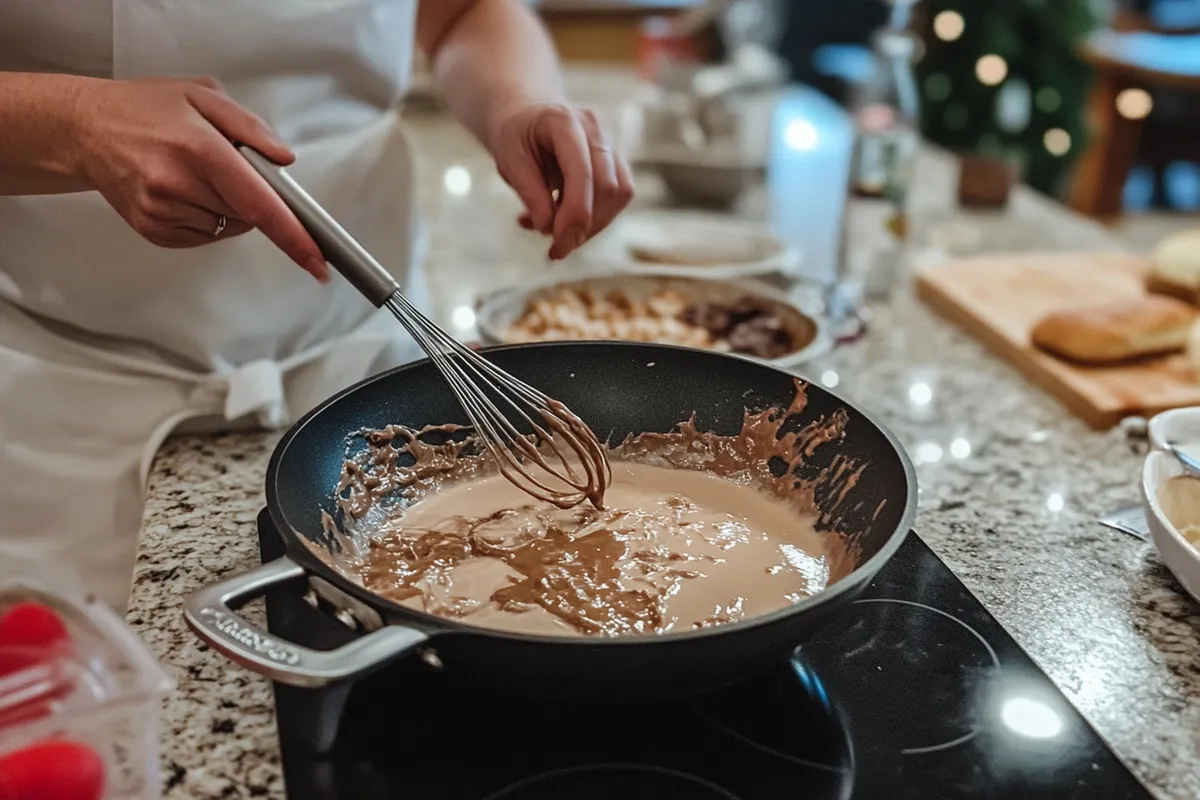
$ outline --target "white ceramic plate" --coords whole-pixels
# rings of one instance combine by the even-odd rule
[[[580,253],[580,257],[590,263],[609,270],[635,274],[709,278],[740,278],[794,272],[800,261],[800,252],[761,225],[718,214],[682,211],[628,214],[621,217],[608,232]]]
[[[502,290],[484,298],[476,313],[476,323],[485,344],[510,344],[507,332],[524,311],[529,300],[537,295],[550,293],[561,288],[588,289],[601,294],[616,289],[641,297],[660,289],[672,288],[689,297],[714,302],[733,302],[748,295],[774,307],[792,332],[810,330],[813,338],[802,349],[777,359],[759,359],[749,356],[740,356],[790,370],[830,351],[833,341],[817,309],[806,310],[784,293],[755,281],[707,280],[669,275],[640,275],[591,273],[566,280],[555,276],[529,285]]]
[[[1189,594],[1200,603],[1200,550],[1185,539],[1178,529],[1189,521],[1200,522],[1200,479],[1181,478],[1183,470],[1174,457],[1158,448],[1165,442],[1175,443],[1193,455],[1200,455],[1200,406],[1166,412],[1150,420],[1151,441],[1155,448],[1147,456],[1143,465],[1141,491],[1147,526],[1159,557]]]

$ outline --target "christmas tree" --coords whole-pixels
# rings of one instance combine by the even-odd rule
[[[1086,98],[1090,72],[1077,55],[1080,40],[1093,30],[1099,20],[1089,0],[926,0],[922,5],[924,53],[916,65],[921,97],[921,126],[927,139],[961,154],[1015,156],[1022,165],[1025,182],[1044,192],[1055,194],[1061,191],[1068,167],[1084,146]]]

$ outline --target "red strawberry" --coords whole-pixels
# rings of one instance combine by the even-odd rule
[[[40,662],[51,658],[70,644],[70,636],[65,624],[54,610],[35,602],[23,602],[9,608],[0,618],[0,677],[28,668]]]
[[[38,743],[0,758],[0,800],[102,800],[105,790],[105,764],[101,756],[86,744],[63,740]]]
[[[7,727],[28,722],[52,713],[55,701],[67,696],[74,687],[62,671],[53,668],[55,659],[70,649],[71,641],[66,625],[54,610],[36,602],[24,602],[10,607],[0,617],[0,683],[6,677],[43,665],[50,667],[41,679],[30,676],[30,680],[38,680],[37,685],[20,678],[24,692],[39,684],[43,690],[35,696],[25,695],[25,701],[14,707],[0,699],[0,727]]]
[[[12,606],[0,616],[0,644],[51,647],[67,643],[70,638],[66,625],[53,609],[36,602],[23,602]]]

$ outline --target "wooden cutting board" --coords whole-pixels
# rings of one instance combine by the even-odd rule
[[[1035,349],[1030,343],[1030,331],[1041,317],[1052,310],[1132,298],[1143,294],[1144,258],[1123,254],[1101,253],[1095,254],[996,255],[949,262],[926,268],[917,276],[917,295],[931,307],[976,337],[1095,428],[1109,428],[1131,414],[1150,415],[1173,408],[1200,404],[1200,380],[1190,370],[1181,354],[1112,367],[1086,367],[1069,364]]]

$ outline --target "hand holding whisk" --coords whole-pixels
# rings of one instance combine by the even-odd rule
[[[564,509],[588,500],[599,509],[612,475],[603,446],[589,427],[561,403],[503,371],[461,343],[419,311],[401,292],[399,284],[374,258],[285,171],[252,149],[239,145],[240,152],[292,210],[320,248],[327,261],[376,307],[387,307],[433,362],[463,407],[479,439],[504,477],[525,493]]]

